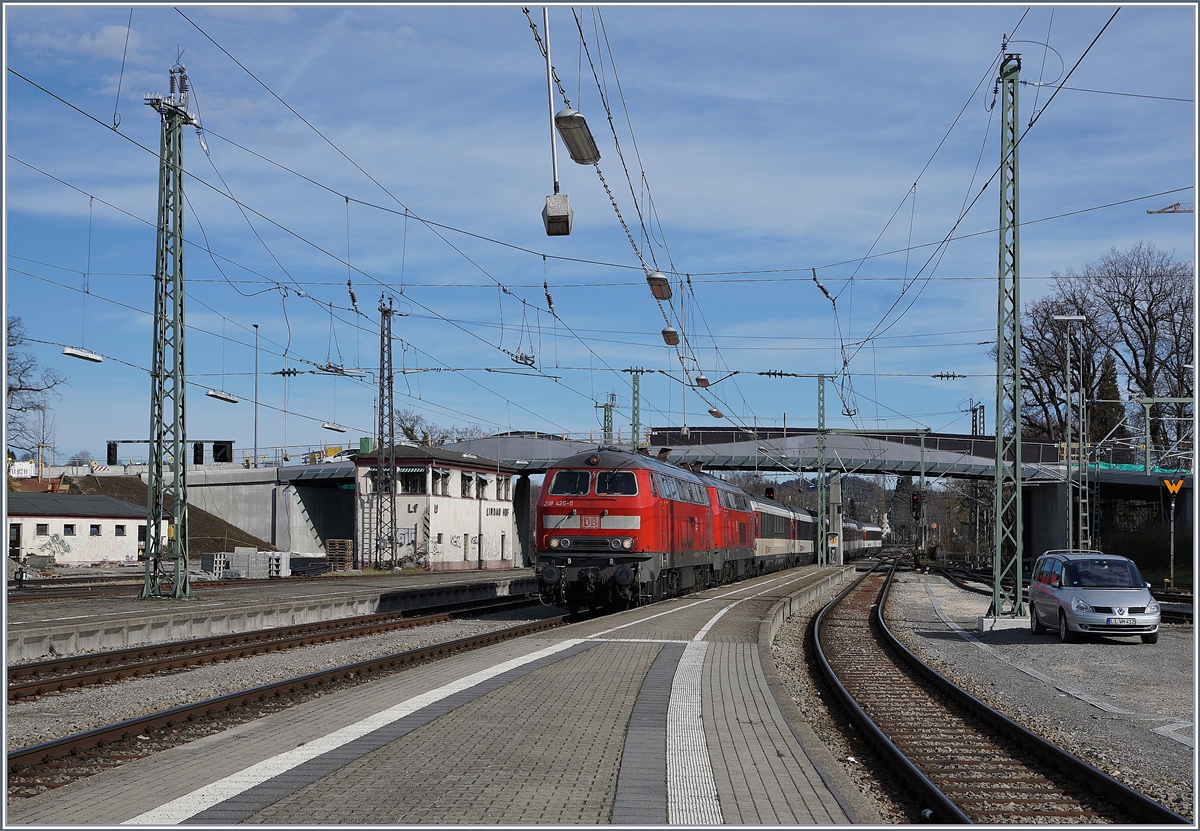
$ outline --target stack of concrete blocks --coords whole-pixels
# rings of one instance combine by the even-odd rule
[[[258,551],[252,547],[235,547],[233,553],[228,556],[228,566],[223,575],[229,578],[267,579],[269,577],[270,561],[269,557],[272,552]]]
[[[226,552],[206,552],[201,555],[201,569],[203,572],[210,573],[219,578],[223,576],[228,567],[228,560],[229,554]]]
[[[290,556],[290,552],[265,552],[268,556],[268,577],[273,578],[290,576],[291,572]]]

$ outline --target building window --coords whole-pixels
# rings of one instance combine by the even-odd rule
[[[440,477],[440,494],[443,496],[450,496],[450,485],[451,473],[447,470],[434,472]]]
[[[442,533],[438,533],[436,537],[436,543],[440,545],[443,543],[443,535]]]
[[[486,490],[488,483],[487,477],[478,476],[476,480],[476,495],[478,499],[483,500],[487,498],[487,494]]]
[[[126,536],[126,525],[116,525],[114,532],[115,536],[121,537]]]
[[[96,537],[101,536],[101,526],[98,524],[91,524],[90,527],[90,536]]]
[[[36,536],[49,536],[48,523],[36,523]]]
[[[466,472],[461,474],[461,498],[468,499],[472,498],[474,475]]]
[[[426,473],[425,469],[418,472],[402,472],[399,474],[400,482],[400,492],[404,494],[425,494],[427,489]]]
[[[63,531],[63,536],[74,536],[76,532],[75,529],[76,528],[75,524],[64,524]]]

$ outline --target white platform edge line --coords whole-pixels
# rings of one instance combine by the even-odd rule
[[[306,762],[398,720],[458,692],[468,689],[503,673],[585,642],[580,639],[568,639],[525,656],[508,660],[407,700],[289,751],[284,752],[193,791],[121,823],[125,825],[174,825]]]

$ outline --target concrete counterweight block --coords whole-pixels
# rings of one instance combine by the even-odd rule
[[[569,235],[572,229],[573,217],[573,211],[570,206],[567,194],[554,194],[547,196],[545,208],[543,209],[542,216],[547,235],[552,236]]]

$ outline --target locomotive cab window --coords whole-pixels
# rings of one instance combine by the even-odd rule
[[[602,471],[597,473],[596,484],[596,494],[601,495],[637,495],[637,482],[634,473],[626,471]]]
[[[561,470],[556,473],[550,487],[549,494],[555,496],[580,496],[588,494],[590,485],[590,471],[583,471]]]

